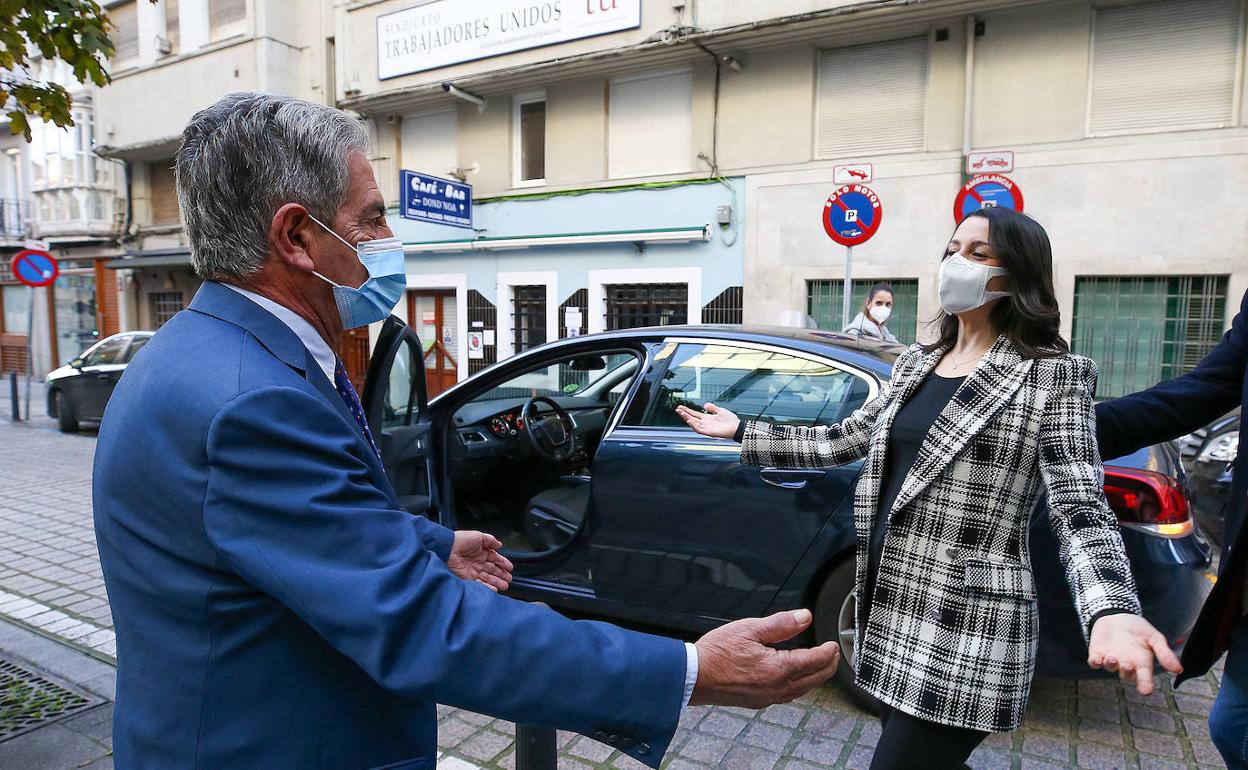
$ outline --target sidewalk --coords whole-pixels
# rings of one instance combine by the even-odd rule
[[[47,387],[43,379],[36,377],[30,384],[29,420],[32,427],[57,430],[56,421],[48,417],[46,402]],[[12,423],[13,414],[10,375],[6,373],[0,376],[0,423]],[[24,422],[27,416],[26,374],[19,374],[17,378],[18,388],[18,402],[20,406],[20,416]]]

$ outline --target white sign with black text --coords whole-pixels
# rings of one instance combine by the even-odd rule
[[[430,3],[379,16],[377,22],[378,76],[381,80],[523,50],[640,27],[641,20],[641,0],[437,0]]]

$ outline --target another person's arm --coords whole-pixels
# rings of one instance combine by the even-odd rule
[[[734,413],[708,403],[705,413],[679,406],[676,411],[695,431],[708,436],[734,439],[742,443],[741,462],[747,465],[793,468],[824,468],[847,464],[866,456],[877,417],[892,397],[893,384],[904,369],[912,353],[908,350],[895,361],[893,376],[879,395],[840,423],[830,426],[810,426],[778,425],[765,421],[742,421]]]
[[[203,524],[224,568],[234,571],[295,614],[387,690],[409,697],[432,700],[516,721],[631,739],[627,754],[656,766],[676,728],[690,670],[686,647],[679,641],[628,631],[603,623],[569,620],[547,609],[498,596],[483,586],[456,578],[430,546],[427,523],[391,506],[388,497],[372,483],[367,465],[353,454],[354,436],[325,430],[341,419],[322,398],[291,388],[265,388],[245,393],[222,408],[207,432],[209,478]],[[793,698],[830,676],[838,656],[834,646],[782,652],[765,646],[802,631],[809,623],[809,612],[731,623],[699,640],[694,701],[757,706]]]
[[[1240,404],[1248,359],[1248,293],[1245,294],[1240,311],[1218,345],[1189,373],[1133,394],[1101,403],[1096,407],[1097,435],[1102,458],[1114,458],[1129,454],[1143,447],[1177,438],[1203,427]]]
[[[1076,609],[1089,644],[1089,666],[1119,671],[1124,680],[1134,681],[1142,695],[1152,692],[1152,666],[1154,655],[1165,668],[1177,673],[1180,665],[1161,634],[1140,616],[1141,610],[1129,562],[1115,517],[1105,498],[1103,470],[1093,433],[1093,394],[1097,372],[1093,361],[1074,355],[1059,362],[1053,390],[1048,396],[1041,422],[1040,447],[1040,471],[1048,493],[1049,515]]]

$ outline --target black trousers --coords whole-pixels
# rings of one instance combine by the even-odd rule
[[[883,730],[872,759],[870,770],[957,770],[964,767],[967,759],[989,733],[931,722],[885,706],[881,719]]]

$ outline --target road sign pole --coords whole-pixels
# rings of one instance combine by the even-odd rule
[[[25,400],[26,398],[25,413],[25,421],[30,422],[31,382],[33,378],[33,326],[35,295],[35,287],[28,287],[27,361],[27,374]]]
[[[848,328],[851,322],[852,284],[852,276],[853,246],[846,246],[845,271],[845,275],[843,287],[843,318],[842,329]]]

